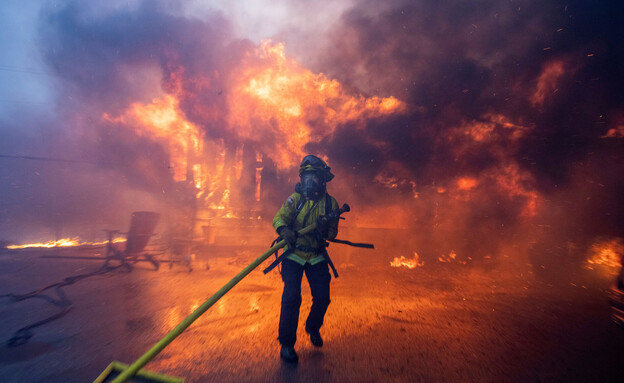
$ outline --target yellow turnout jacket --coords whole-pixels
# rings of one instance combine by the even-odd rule
[[[339,208],[337,201],[333,197],[324,195],[320,197],[318,201],[309,200],[305,201],[300,211],[296,215],[296,210],[299,203],[303,197],[298,193],[293,193],[286,201],[276,214],[273,220],[273,225],[276,230],[280,227],[287,226],[293,230],[298,231],[307,226],[315,222],[320,216],[324,216],[326,212],[326,202],[329,198],[332,204],[330,212]],[[308,262],[313,265],[318,263],[324,260],[323,251],[323,241],[318,240],[314,231],[310,233],[297,238],[296,247],[293,252],[287,258],[292,260],[302,265]],[[338,232],[338,219],[329,223],[327,239],[334,239]],[[288,250],[288,246],[284,249]]]

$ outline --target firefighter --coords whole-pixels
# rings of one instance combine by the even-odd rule
[[[323,343],[320,331],[330,300],[330,279],[329,266],[333,269],[336,277],[335,269],[326,251],[326,239],[334,239],[338,231],[338,220],[328,221],[323,217],[339,207],[337,201],[326,192],[326,183],[332,180],[334,176],[325,162],[314,155],[308,155],[302,159],[299,171],[300,181],[295,188],[295,193],[290,196],[276,214],[273,220],[273,225],[280,237],[288,242],[284,252],[289,254],[282,262],[281,273],[284,284],[279,325],[279,341],[281,345],[280,356],[286,362],[295,363],[299,360],[294,348],[301,301],[301,283],[304,272],[309,283],[312,296],[312,304],[304,329],[309,335],[311,343],[316,347],[321,347]],[[301,236],[297,236],[297,231],[317,221],[317,231]]]

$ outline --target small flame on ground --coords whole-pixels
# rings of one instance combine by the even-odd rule
[[[603,266],[609,269],[613,272],[617,272],[622,265],[621,261],[624,256],[624,241],[621,237],[616,239],[600,241],[593,244],[590,250],[590,256],[587,260],[585,266],[587,269],[594,270],[596,266]]]
[[[438,259],[439,262],[450,262],[455,260],[457,256],[457,254],[453,251],[452,251],[447,255],[442,254]]]
[[[452,251],[447,255],[443,254],[438,257],[438,261],[442,263],[452,263],[450,262],[464,264],[468,263],[464,260],[458,259],[457,256],[456,252],[454,250],[450,250]],[[471,260],[470,256],[469,258],[468,256],[468,260]],[[483,257],[486,258],[488,257]]]
[[[415,251],[414,253],[414,259],[410,259],[403,257],[405,256],[395,257],[394,260],[389,264],[393,267],[406,267],[410,269],[412,269],[418,267],[424,266],[424,261],[420,261],[419,256]]]
[[[105,245],[107,241],[96,242],[84,241],[84,242],[79,239],[79,237],[75,237],[73,238],[65,238],[57,240],[52,240],[45,242],[41,242],[18,245],[10,245],[5,248],[10,249],[38,248],[71,247],[88,246],[98,246]],[[119,243],[124,242],[127,240],[124,238],[117,238],[113,240],[113,243]]]

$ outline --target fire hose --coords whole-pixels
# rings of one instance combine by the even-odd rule
[[[102,275],[115,270],[125,265],[124,263],[117,266],[110,266],[106,265],[95,271],[90,273],[76,275],[65,278],[63,281],[52,284],[26,294],[6,294],[0,295],[0,298],[7,298],[14,302],[24,301],[28,299],[37,298],[45,300],[55,306],[60,308],[60,311],[46,318],[21,328],[15,332],[13,336],[5,344],[10,347],[26,344],[33,335],[31,330],[35,328],[60,318],[69,312],[73,308],[73,304],[67,297],[65,293],[62,289],[65,286],[71,285],[83,279],[97,275]],[[58,299],[42,294],[47,290],[54,288]]]
[[[254,261],[246,267],[182,321],[151,348],[132,364],[128,366],[116,361],[112,362],[95,380],[94,383],[103,383],[113,369],[121,370],[121,373],[110,383],[121,383],[129,380],[140,372],[147,373],[156,378],[160,381],[167,382],[181,382],[181,378],[175,378],[140,370],[164,349],[168,345],[196,320],[202,315],[222,297],[252,271],[269,257],[288,243],[283,239],[265,252]],[[316,230],[316,221],[310,225],[298,231],[298,235],[304,235]],[[334,217],[339,218],[341,214],[350,211],[349,205],[345,204],[341,208],[333,212]]]

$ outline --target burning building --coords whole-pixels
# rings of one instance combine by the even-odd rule
[[[338,82],[307,70],[285,55],[284,45],[265,41],[260,46],[247,52],[250,57],[242,60],[230,74],[232,78],[230,88],[224,91],[211,88],[187,90],[188,84],[194,84],[199,80],[186,74],[183,65],[176,69],[166,81],[166,94],[147,103],[132,103],[118,117],[103,112],[101,120],[117,129],[131,129],[135,134],[161,144],[168,156],[172,190],[162,192],[172,194],[169,203],[174,206],[178,216],[175,221],[195,222],[193,231],[196,235],[222,219],[257,219],[270,214],[276,200],[284,195],[273,195],[271,208],[262,202],[268,198],[267,186],[276,183],[275,172],[293,169],[304,154],[305,146],[330,137],[339,125],[348,123],[361,124],[367,119],[405,113],[406,105],[393,97],[383,98],[348,94]],[[210,109],[215,106],[199,104],[196,99],[206,92],[217,92],[217,96],[224,99],[225,107],[229,112],[222,122],[215,120],[223,111]],[[210,135],[212,126],[223,122],[226,134],[215,137]],[[185,102],[191,104],[192,112],[198,115],[196,122],[191,121],[182,107]]]
[[[11,84],[30,92],[24,101],[0,97],[0,177],[1,181],[0,234],[1,245],[37,243],[44,247],[103,245],[104,229],[125,229],[132,211],[157,211],[161,218],[157,231],[185,253],[192,244],[228,245],[244,249],[268,245],[275,235],[269,221],[293,190],[301,157],[312,152],[327,161],[336,177],[327,187],[340,204],[347,201],[353,208],[339,235],[354,241],[375,242],[377,256],[365,257],[354,249],[338,250],[338,268],[367,271],[384,303],[380,322],[391,317],[388,334],[407,334],[412,345],[422,341],[408,327],[427,320],[417,314],[405,321],[401,304],[436,318],[430,327],[449,322],[451,337],[436,333],[458,355],[471,348],[452,348],[457,339],[466,341],[479,322],[466,316],[460,336],[453,336],[453,314],[438,314],[451,295],[459,313],[473,294],[485,308],[506,273],[515,278],[504,293],[519,297],[517,289],[562,285],[587,290],[589,284],[576,280],[587,272],[604,285],[616,274],[624,236],[624,150],[624,121],[621,7],[608,2],[454,1],[360,1],[308,2],[278,2],[280,6],[244,2],[246,13],[233,2],[162,1],[84,2],[67,0],[31,6],[32,37],[17,45],[33,48],[37,70],[0,64],[0,74],[44,77],[35,85],[20,78]],[[261,295],[252,295],[245,307],[229,303],[242,317],[266,304]],[[183,308],[167,308],[169,327],[199,304],[195,299]],[[169,294],[153,279],[145,294]],[[503,380],[510,375],[467,375],[476,380]],[[11,15],[27,11],[13,9],[0,19],[20,30]],[[547,312],[548,305],[535,307],[522,302],[532,313]],[[363,287],[360,280],[350,281],[348,295]],[[479,312],[489,320],[499,305]],[[556,314],[540,319],[557,327]],[[358,326],[373,328],[372,321],[361,319]],[[261,324],[248,332],[263,335]],[[379,307],[361,299],[369,311]],[[482,364],[491,368],[491,354]],[[361,350],[371,348],[364,339]]]
[[[497,258],[514,248],[512,259],[547,253],[574,238],[574,263],[582,262],[595,241],[621,238],[621,136],[622,115],[616,90],[622,74],[609,64],[618,53],[608,48],[615,37],[601,30],[575,35],[599,10],[574,4],[541,8],[536,5],[498,6],[448,4],[439,8],[396,1],[373,7],[347,6],[335,25],[318,38],[319,53],[312,59],[302,53],[294,38],[252,41],[237,36],[232,22],[221,12],[204,12],[201,19],[189,16],[183,3],[175,8],[138,1],[130,5],[88,8],[69,1],[64,7],[44,7],[39,18],[41,57],[54,79],[55,109],[45,119],[55,121],[37,144],[13,145],[21,156],[38,152],[47,157],[77,160],[91,165],[53,165],[24,161],[3,169],[8,203],[3,209],[5,239],[48,240],[52,231],[59,236],[83,235],[85,218],[92,222],[90,241],[102,227],[125,227],[129,211],[154,209],[170,217],[168,231],[200,237],[223,219],[255,220],[270,217],[296,183],[296,165],[303,155],[313,151],[329,161],[338,176],[331,186],[338,199],[354,205],[353,226],[409,230],[403,257],[417,252],[425,263],[454,252],[465,259]],[[439,35],[430,23],[432,14],[444,15],[449,24]],[[28,121],[38,133],[39,117],[32,116]],[[538,255],[534,264],[548,263],[551,258]],[[607,17],[604,28],[616,28]],[[461,8],[470,17],[458,16]]]

